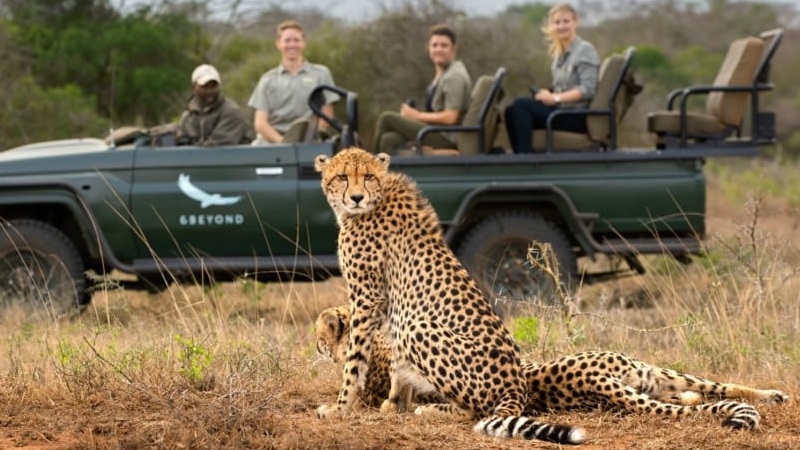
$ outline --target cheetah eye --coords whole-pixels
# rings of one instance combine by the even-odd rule
[[[346,174],[340,174],[336,176],[336,179],[339,181],[344,181],[346,182],[348,178]]]
[[[375,175],[370,173],[368,173],[364,175],[365,180],[367,181],[371,181],[375,179]]]

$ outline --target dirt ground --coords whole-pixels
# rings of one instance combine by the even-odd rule
[[[338,375],[323,376],[311,381],[299,366],[283,385],[241,395],[239,399],[214,391],[205,393],[189,389],[159,389],[133,385],[121,386],[113,391],[99,392],[80,401],[57,403],[55,398],[37,400],[27,406],[18,405],[18,414],[0,416],[0,448],[51,449],[151,449],[212,448],[239,449],[511,449],[560,448],[556,444],[517,440],[502,440],[480,436],[471,431],[471,423],[421,418],[410,414],[385,417],[375,410],[361,410],[342,420],[319,420],[313,414],[318,405],[334,400],[338,387]],[[721,427],[719,419],[699,416],[678,421],[630,415],[624,416],[603,412],[544,414],[540,420],[583,426],[588,434],[586,443],[577,447],[588,450],[615,449],[800,449],[800,426],[796,420],[800,415],[796,391],[791,391],[792,401],[789,405],[761,406],[762,422],[757,431],[733,431]]]

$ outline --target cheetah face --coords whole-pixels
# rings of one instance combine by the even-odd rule
[[[316,347],[318,354],[329,358],[334,362],[339,362],[344,361],[347,347],[350,326],[349,322],[350,316],[349,306],[344,305],[335,307],[328,308],[322,311],[318,317],[315,326],[317,340]]]
[[[331,158],[326,155],[318,155],[315,160],[315,169],[322,174],[321,184],[328,201],[337,216],[366,214],[373,210],[380,202],[382,197],[381,182],[388,169],[390,158],[386,153],[374,155],[358,148],[350,148],[341,151]]]

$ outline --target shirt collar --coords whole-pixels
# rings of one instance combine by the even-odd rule
[[[309,67],[309,64],[305,59],[300,69],[297,73],[303,73],[308,71]],[[289,73],[289,70],[281,63],[279,63],[279,72],[282,74]]]
[[[582,40],[579,35],[575,35],[575,36],[565,52],[565,55],[568,54],[572,53]]]

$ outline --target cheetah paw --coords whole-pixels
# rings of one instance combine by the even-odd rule
[[[765,396],[760,400],[763,402],[768,404],[787,403],[789,402],[789,396],[783,392],[778,390],[767,390]]]
[[[379,411],[383,414],[396,414],[400,412],[400,410],[397,403],[388,399],[384,400]]]
[[[321,405],[316,411],[318,418],[323,419],[332,419],[340,417],[343,415],[343,411],[341,407],[337,405]]]

